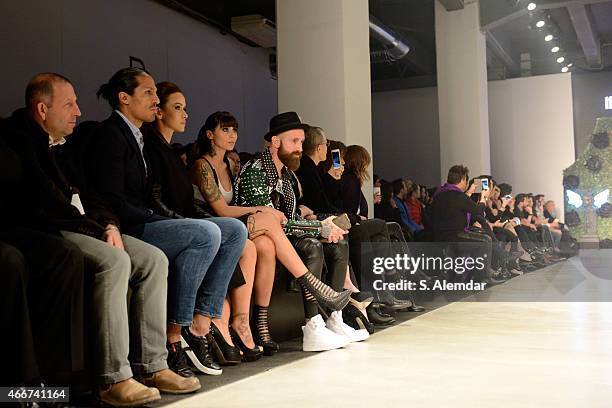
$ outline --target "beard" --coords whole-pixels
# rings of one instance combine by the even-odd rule
[[[281,143],[281,146],[278,151],[278,156],[280,160],[289,170],[294,171],[298,169],[300,165],[301,153],[297,151],[293,152],[289,152],[285,150]]]

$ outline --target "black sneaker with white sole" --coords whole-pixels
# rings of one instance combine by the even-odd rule
[[[191,333],[188,327],[183,327],[181,331],[181,343],[185,350],[187,356],[195,368],[200,372],[211,375],[222,375],[222,368],[213,360],[210,350],[210,343],[206,337],[196,336]]]
[[[185,378],[194,377],[195,375],[189,366],[187,361],[186,350],[181,346],[181,342],[177,342],[166,345],[168,352],[167,362],[170,369],[177,374]]]

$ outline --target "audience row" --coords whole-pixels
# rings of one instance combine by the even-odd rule
[[[422,312],[413,294],[373,289],[372,261],[375,256],[392,256],[398,249],[410,255],[409,241],[479,242],[475,255],[488,254],[491,261],[482,277],[467,273],[454,279],[479,279],[493,284],[560,259],[559,248],[569,232],[554,216],[554,204],[540,195],[511,195],[511,188],[486,175],[470,180],[467,167],[452,166],[445,186],[429,189],[411,182],[374,180],[375,218],[370,216],[362,187],[369,179],[370,154],[364,147],[328,140],[322,128],[304,124],[294,111],[272,117],[262,151],[253,155],[235,152],[239,123],[231,113],[219,111],[206,118],[192,147],[173,145],[173,135],[184,132],[188,121],[186,96],[175,83],[155,81],[149,73],[133,67],[117,71],[96,93],[112,108],[105,121],[76,123],[81,115],[74,87],[68,78],[56,73],[37,74],[26,86],[26,105],[0,124],[0,188],[7,193],[0,200],[0,265],[5,274],[2,321],[17,331],[9,366],[18,368],[2,379],[5,385],[73,384],[84,378],[94,383],[94,397],[111,406],[137,406],[160,399],[160,392],[179,394],[195,392],[202,386],[195,372],[219,376],[222,366],[254,361],[279,351],[268,324],[273,285],[280,270],[293,278],[289,290],[301,292],[305,321],[302,327],[304,351],[332,350],[369,337],[376,325],[393,323],[396,311]],[[395,282],[405,275],[394,269],[383,276],[384,281]]]

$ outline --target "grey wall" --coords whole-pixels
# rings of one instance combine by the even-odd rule
[[[524,192],[540,193],[553,200],[562,208],[563,201],[562,171],[574,162],[574,133],[573,129],[571,75],[559,73],[489,82],[488,90],[491,157],[492,173],[498,181],[510,183],[513,187],[513,194]]]
[[[381,177],[390,181],[399,177],[408,178],[418,183],[430,186],[439,185],[441,180],[440,173],[440,137],[439,133],[437,87],[386,92],[372,93],[372,123],[374,172]]]
[[[612,110],[604,111],[604,96],[612,96],[612,71],[604,72],[572,75],[573,108],[574,112],[574,123],[575,139],[576,157],[583,152],[590,140],[595,124],[595,118],[603,116],[612,116]]]
[[[216,30],[150,0],[58,0],[45,2],[37,0],[23,0],[18,2],[0,1],[0,46],[3,56],[0,72],[4,92],[0,101],[0,116],[8,116],[12,110],[23,105],[23,94],[26,82],[37,72],[54,71],[64,74],[74,82],[83,116],[82,120],[102,120],[110,113],[107,105],[94,97],[97,87],[108,79],[117,69],[128,65],[130,55],[141,58],[157,81],[169,80],[177,83],[185,93],[190,114],[186,133],[175,138],[179,143],[193,140],[207,115],[217,110],[228,110],[235,114],[241,126],[237,150],[255,151],[260,149],[262,136],[267,130],[269,118],[277,112],[277,98],[276,81],[271,79],[268,68],[268,54],[265,49],[248,47],[229,36],[223,36]]]

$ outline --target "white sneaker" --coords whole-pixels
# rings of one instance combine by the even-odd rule
[[[303,351],[325,351],[340,348],[346,346],[350,341],[347,337],[341,336],[326,328],[321,315],[316,315],[315,317],[311,318],[305,326],[302,326],[303,336]]]
[[[337,334],[341,336],[347,337],[352,342],[357,342],[362,341],[368,338],[369,334],[367,330],[363,329],[357,330],[347,325],[343,322],[342,313],[341,311],[335,311],[331,313],[331,314],[326,323],[326,327],[330,330]]]

